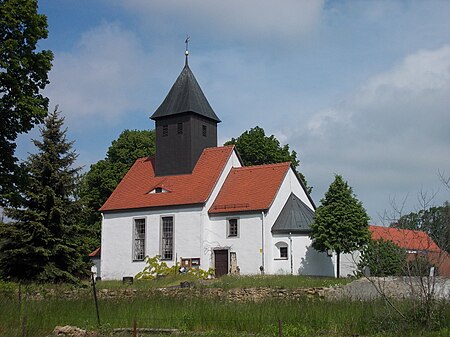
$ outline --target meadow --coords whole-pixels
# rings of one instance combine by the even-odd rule
[[[413,317],[407,321],[401,319],[382,301],[361,302],[355,301],[331,301],[318,298],[284,299],[269,299],[262,302],[235,302],[219,301],[208,298],[174,298],[154,295],[146,296],[146,287],[151,288],[157,283],[161,286],[162,280],[157,280],[125,286],[120,282],[98,282],[98,288],[105,287],[111,289],[129,287],[137,289],[139,295],[131,298],[109,299],[99,299],[99,308],[101,325],[98,326],[93,298],[88,296],[72,299],[64,299],[57,296],[36,300],[27,297],[27,293],[42,291],[50,287],[63,294],[73,287],[65,285],[32,285],[21,291],[21,300],[18,296],[17,285],[4,283],[0,287],[0,336],[24,336],[43,337],[48,336],[56,325],[73,325],[85,329],[98,331],[103,336],[109,336],[114,328],[131,328],[135,319],[138,327],[155,328],[176,328],[183,332],[182,336],[278,336],[279,319],[283,322],[283,336],[419,336],[450,336],[450,304],[443,304],[441,315],[433,327],[425,329],[417,325]],[[294,287],[296,281],[303,286],[323,286],[328,283],[335,284],[338,280],[332,279],[294,277],[253,277],[236,278],[227,277],[199,286],[228,288],[254,286],[268,286],[267,282],[278,288]],[[396,303],[407,313],[410,303],[404,301]],[[167,279],[163,282],[174,282]]]

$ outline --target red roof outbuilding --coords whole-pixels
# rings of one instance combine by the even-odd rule
[[[436,252],[441,250],[428,235],[428,234],[422,231],[414,230],[410,230],[387,227],[375,226],[369,226],[369,229],[372,233],[372,239],[377,240],[382,239],[392,241],[398,246],[407,250],[416,251],[434,251]]]

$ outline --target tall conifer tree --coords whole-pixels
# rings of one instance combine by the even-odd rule
[[[368,227],[369,218],[362,204],[353,193],[352,189],[348,184],[340,175],[336,175],[334,181],[325,194],[325,198],[321,200],[321,204],[316,210],[314,223],[311,226],[313,232],[309,235],[313,241],[313,246],[316,250],[324,252],[330,250],[335,251],[337,255],[337,276],[339,279],[340,273],[340,254],[353,252],[369,242],[370,234]]]
[[[63,129],[64,120],[56,110],[45,119],[45,125],[40,129],[42,139],[33,141],[38,150],[37,154],[31,154],[24,164],[27,179],[21,192],[22,198],[21,207],[7,210],[7,215],[14,220],[2,226],[0,233],[0,246],[2,253],[0,257],[0,273],[4,278],[19,281],[56,282],[76,282],[78,276],[86,270],[87,264],[82,260],[86,253],[84,247],[83,231],[78,222],[81,211],[80,204],[76,197],[76,191],[79,169],[73,166],[78,155],[72,149],[73,142],[69,142],[66,138],[67,129]]]

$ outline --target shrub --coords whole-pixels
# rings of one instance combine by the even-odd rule
[[[168,266],[165,262],[161,261],[160,257],[161,256],[157,255],[153,257],[146,257],[145,261],[147,265],[143,270],[143,271],[138,273],[135,277],[138,280],[151,280],[155,279],[159,276],[165,276],[170,274],[174,274],[178,273],[178,263],[171,267]],[[210,269],[206,271],[199,268],[192,268],[187,270],[187,273],[199,279],[204,279],[208,278],[214,274],[214,270],[210,268]]]
[[[381,239],[379,240],[370,240],[369,244],[365,246],[365,247],[362,251],[360,260],[358,264],[358,269],[360,273],[364,272],[365,268],[369,268],[371,276],[396,276],[401,275],[406,264],[407,258],[406,251],[396,245],[391,241]]]

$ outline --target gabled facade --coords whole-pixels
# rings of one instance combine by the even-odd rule
[[[101,278],[106,279],[120,279],[127,276],[134,276],[145,267],[144,257],[159,255],[169,266],[177,263],[191,268],[214,269],[217,277],[229,273],[252,274],[263,272],[271,274],[277,273],[334,276],[334,261],[325,254],[315,251],[308,236],[315,209],[314,204],[289,163],[243,167],[238,154],[233,146],[217,147],[217,125],[220,121],[212,109],[186,62],[185,66],[166,98],[151,118],[155,120],[157,151],[155,157],[138,159],[100,210],[103,214],[102,229]]]

